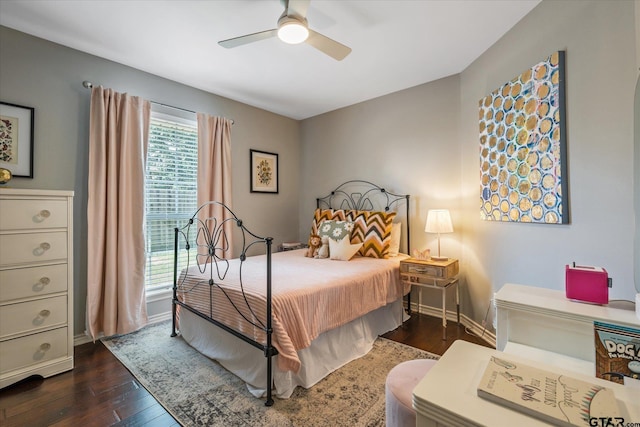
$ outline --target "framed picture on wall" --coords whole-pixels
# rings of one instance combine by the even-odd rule
[[[250,172],[251,192],[270,193],[278,193],[278,154],[250,149]]]
[[[34,135],[34,108],[17,105],[4,102],[0,102],[0,167],[9,170],[14,177],[20,177],[33,178],[33,157]]]

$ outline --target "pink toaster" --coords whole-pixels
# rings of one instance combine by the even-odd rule
[[[568,299],[595,304],[608,304],[608,290],[612,285],[612,280],[608,277],[608,273],[604,268],[587,266],[577,266],[574,262],[571,266],[566,265],[565,269],[566,273],[566,296]]]

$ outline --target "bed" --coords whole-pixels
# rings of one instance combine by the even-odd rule
[[[331,258],[310,258],[307,249],[273,252],[273,238],[255,235],[232,210],[220,203],[213,201],[203,204],[183,228],[175,228],[172,337],[179,333],[192,346],[242,379],[255,397],[266,397],[265,405],[272,406],[274,397],[289,398],[297,386],[309,388],[333,371],[368,352],[378,336],[396,328],[405,320],[403,297],[411,290],[400,282],[399,262],[410,254],[409,195],[396,194],[368,181],[354,180],[340,185],[327,196],[316,199],[317,208],[311,221],[310,234],[321,234],[332,226],[348,230],[348,237],[338,241],[325,237],[331,244]],[[345,262],[332,259],[339,256],[338,243],[358,248],[356,254]],[[219,211],[216,216],[202,215],[212,205]],[[231,240],[242,242],[234,252],[229,249]],[[405,243],[399,251],[400,240]]]

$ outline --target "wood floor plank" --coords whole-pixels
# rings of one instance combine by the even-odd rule
[[[178,423],[129,372],[100,341],[77,346],[74,350],[74,370],[45,379],[33,378],[0,390],[0,426],[5,427],[75,426],[89,427],[122,426],[179,427]],[[488,346],[484,340],[467,333],[463,327],[449,322],[446,340],[442,340],[442,327],[439,318],[413,313],[410,319],[397,329],[388,333],[383,337],[441,355],[455,340],[460,339]]]

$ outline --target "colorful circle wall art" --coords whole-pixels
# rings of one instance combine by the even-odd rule
[[[479,101],[480,177],[480,207],[482,219],[496,221],[565,224],[569,223],[567,189],[565,110],[565,51],[558,51],[543,61],[535,65]]]

